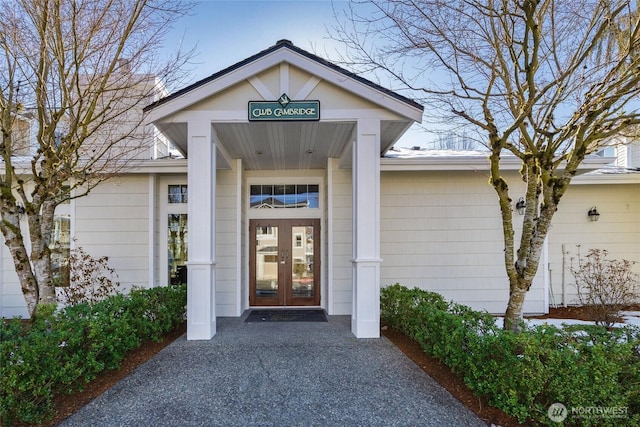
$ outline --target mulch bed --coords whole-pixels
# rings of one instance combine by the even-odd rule
[[[421,368],[444,387],[454,396],[490,425],[495,424],[503,427],[520,426],[514,419],[498,409],[490,407],[484,399],[480,399],[473,394],[460,378],[451,373],[450,369],[436,359],[430,357],[424,354],[417,343],[399,332],[384,328],[382,333]],[[52,421],[42,425],[48,427],[54,426],[100,395],[168,345],[186,332],[186,323],[179,328],[166,335],[161,342],[149,341],[130,353],[123,362],[120,370],[103,372],[93,381],[85,386],[84,390],[60,397],[55,401],[56,415]]]
[[[117,370],[111,370],[102,372],[90,383],[86,384],[83,390],[75,392],[69,395],[63,395],[58,397],[54,400],[55,412],[55,416],[50,422],[41,425],[47,427],[54,426],[70,416],[76,411],[103,393],[133,371],[139,366],[151,358],[161,350],[181,336],[186,332],[186,321],[181,326],[163,336],[162,340],[157,342],[153,341],[144,342],[140,347],[130,352],[123,361],[121,367]]]
[[[462,379],[453,374],[449,368],[438,360],[425,354],[417,343],[398,331],[383,327],[382,334],[386,337],[416,364],[489,425],[493,424],[504,427],[522,427],[517,420],[498,409],[488,405],[486,399],[477,397],[464,383]],[[47,427],[54,426],[100,395],[168,345],[184,334],[186,330],[186,321],[180,327],[165,335],[160,342],[149,341],[130,353],[124,360],[119,370],[103,372],[93,381],[85,386],[84,390],[68,395],[61,396],[55,400],[56,415],[52,421],[42,425]],[[536,318],[552,318],[589,320],[583,309],[579,307],[551,308],[549,314]],[[626,308],[629,310],[640,311],[640,305]]]
[[[523,427],[515,418],[510,416],[499,409],[488,405],[486,399],[476,396],[463,381],[463,380],[451,372],[449,368],[437,359],[429,356],[423,352],[418,343],[401,333],[392,329],[383,327],[382,334],[387,338],[395,345],[420,368],[448,391],[490,426],[492,424],[504,427]]]

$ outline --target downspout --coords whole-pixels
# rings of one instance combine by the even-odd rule
[[[545,267],[543,271],[544,291],[543,289],[544,307],[544,314],[549,314],[549,296],[550,288],[551,272],[549,263],[548,236],[544,239],[543,254],[543,262]]]
[[[565,244],[562,244],[562,271],[561,290],[562,294],[561,296],[561,300],[562,306],[566,308],[567,307],[566,300],[565,279],[566,261],[566,257]]]
[[[157,174],[151,173],[148,178],[148,201],[149,205],[148,210],[148,227],[149,231],[148,236],[148,275],[150,288],[153,288],[159,285],[156,275],[156,257],[157,253],[156,242],[157,238],[156,233],[158,232],[156,223],[157,217],[156,207],[158,202],[156,197],[157,181]]]

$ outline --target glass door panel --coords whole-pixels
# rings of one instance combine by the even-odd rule
[[[187,283],[187,263],[188,255],[187,251],[188,245],[187,214],[168,214],[168,276],[171,285],[179,285]]]
[[[319,220],[250,220],[251,251],[250,256],[250,306],[295,306],[320,304],[320,271],[316,256],[319,252]]]
[[[314,226],[292,226],[292,260],[291,283],[291,299],[306,298],[314,298],[315,283],[313,263],[314,255]]]
[[[279,235],[280,227],[273,222],[257,222],[252,225],[251,233],[255,244],[253,248],[252,255],[253,265],[251,273],[252,281],[252,296],[255,300],[255,305],[281,305],[284,299],[281,289],[280,270],[280,248]]]

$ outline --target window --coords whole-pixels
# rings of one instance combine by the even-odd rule
[[[164,200],[162,219],[161,221],[166,244],[166,248],[163,247],[161,257],[163,266],[161,276],[161,280],[168,285],[178,285],[187,283],[188,237],[188,187],[187,182],[173,178],[169,180],[162,182],[162,188],[166,189],[167,195],[163,196]]]
[[[170,284],[177,285],[187,283],[187,267],[188,251],[187,253],[188,243],[187,214],[168,214],[168,267]]]
[[[70,204],[70,200],[71,194],[70,186],[66,185],[63,185],[61,194],[60,194],[56,197],[56,201],[60,204]]]
[[[274,230],[274,228],[270,226],[261,226],[263,227],[258,227],[256,230],[256,234],[257,238],[261,238],[261,236],[272,237],[275,235]]]
[[[168,203],[188,203],[188,196],[187,185],[168,185]]]
[[[264,255],[264,262],[267,263],[277,263],[278,261],[277,255]]]
[[[52,233],[51,246],[50,245],[51,253],[53,281],[56,286],[69,286],[70,280],[70,270],[69,266],[70,250],[70,215],[56,215],[54,218],[54,229]]]
[[[292,208],[319,208],[319,186],[310,184],[293,184],[289,185],[250,185],[250,208],[255,209]]]

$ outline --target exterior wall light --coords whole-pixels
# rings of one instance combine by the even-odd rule
[[[519,215],[524,215],[526,206],[526,203],[523,197],[520,197],[515,206],[516,210],[517,210]]]
[[[594,205],[588,212],[588,216],[591,221],[594,222],[599,220],[600,214],[597,210],[597,209]]]

